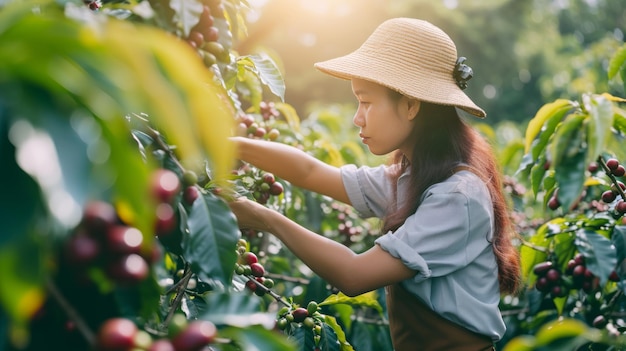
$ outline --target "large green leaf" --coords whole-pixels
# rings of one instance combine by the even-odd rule
[[[193,204],[188,211],[188,226],[189,234],[183,243],[184,257],[192,265],[192,269],[203,279],[216,279],[220,281],[226,286],[230,285],[237,256],[235,248],[240,235],[235,216],[225,202],[211,193],[203,193]]]
[[[226,351],[238,351],[242,350],[259,351],[263,350],[282,351],[293,351],[298,350],[297,346],[280,334],[274,331],[266,329],[259,325],[252,325],[244,328],[236,327],[226,327],[219,330],[220,337],[233,340],[233,343],[221,345],[219,349]]]
[[[588,124],[587,145],[588,149],[585,163],[588,164],[596,160],[598,155],[606,149],[607,138],[609,137],[613,123],[613,103],[601,95],[596,95],[586,94],[582,96],[584,106],[590,117]]]
[[[529,152],[533,141],[541,133],[545,123],[554,116],[560,113],[564,110],[569,110],[572,106],[572,102],[564,99],[557,99],[559,100],[543,105],[529,123],[525,135],[525,152]]]
[[[599,277],[601,285],[605,284],[610,274],[615,270],[617,262],[617,256],[615,248],[610,240],[597,232],[586,229],[581,229],[576,232],[576,237],[575,244],[578,249],[585,257],[586,266],[598,277]]]
[[[379,324],[369,323],[356,320],[353,324],[350,334],[351,343],[355,350],[364,351],[392,350],[391,338],[388,325],[384,324]]]
[[[247,69],[253,71],[270,90],[273,93],[284,101],[285,87],[283,78],[281,73],[274,61],[266,54],[257,54],[253,55],[243,56],[238,59],[238,64],[242,65]]]
[[[564,211],[568,211],[573,205],[579,201],[583,190],[586,177],[585,173],[586,167],[585,158],[586,160],[586,155],[585,150],[581,149],[575,154],[566,157],[559,163],[555,166],[555,176],[558,186],[558,195],[557,197]]]
[[[296,326],[292,324],[292,327],[290,332],[289,339],[294,341],[296,345],[298,345],[297,351],[307,351],[314,350],[317,345],[315,345],[312,330],[303,326]],[[322,330],[321,339],[318,347],[322,350],[337,351],[342,351],[344,346],[339,341],[332,327],[325,323],[324,322]]]

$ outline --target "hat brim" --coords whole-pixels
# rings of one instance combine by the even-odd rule
[[[429,74],[424,67],[416,67],[413,75],[407,73],[403,66],[407,63],[402,61],[402,57],[390,55],[373,57],[375,56],[358,50],[347,55],[316,63],[313,65],[322,72],[338,78],[349,80],[357,78],[373,82],[389,88],[409,97],[432,103],[457,107],[477,117],[482,118],[486,117],[486,112],[479,107],[459,88],[451,75],[448,79],[442,79],[437,77],[446,77],[446,74]],[[382,57],[393,57],[393,60],[386,60]]]

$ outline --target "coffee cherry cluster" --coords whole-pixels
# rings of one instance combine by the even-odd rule
[[[321,320],[322,316],[318,311],[318,303],[314,301],[310,301],[306,308],[302,307],[298,307],[294,308],[290,307],[284,307],[279,310],[277,314],[276,327],[280,330],[285,330],[290,327],[293,322],[301,326],[312,330],[315,346],[318,347],[320,343],[323,329]]]
[[[159,237],[165,237],[172,233],[178,224],[174,203],[177,198],[181,193],[181,188],[183,188],[182,193],[182,203],[186,206],[192,206],[193,204],[200,195],[200,191],[196,185],[198,178],[194,171],[188,170],[184,170],[182,178],[182,183],[178,175],[172,171],[167,169],[159,169],[153,173],[151,180],[151,193],[153,197],[157,202],[156,213],[155,234]]]
[[[586,267],[584,255],[578,253],[571,259],[568,262],[566,270],[566,273],[572,276],[573,280],[573,287],[575,288],[582,289],[585,293],[590,293],[595,290],[598,286],[599,279]]]
[[[274,122],[280,115],[280,113],[276,107],[274,102],[261,101],[259,105],[257,114],[243,113],[237,117],[238,127],[237,134],[241,136],[246,136],[250,138],[263,139],[274,141],[280,137],[280,131],[273,126]]]
[[[101,201],[93,201],[86,205],[81,223],[65,242],[64,257],[69,265],[76,270],[83,277],[91,267],[102,267],[107,276],[114,281],[121,284],[131,284],[139,282],[146,278],[149,272],[149,263],[152,262],[154,253],[158,251],[156,245],[153,249],[144,248],[143,235],[138,229],[122,223],[112,205]]]
[[[543,293],[549,293],[554,298],[567,296],[568,290],[564,285],[562,273],[555,267],[552,261],[546,261],[536,264],[533,268],[533,273],[537,276],[537,280],[535,286],[537,290]]]
[[[218,40],[221,35],[231,35],[230,32],[224,33],[220,33],[219,29],[215,26],[215,18],[225,19],[224,11],[224,7],[220,0],[207,0],[203,6],[203,10],[199,17],[198,22],[191,30],[189,34],[185,39],[193,48],[197,49],[199,54],[203,60],[204,64],[209,67],[219,62],[230,63],[231,60],[229,50],[222,45]]]
[[[265,277],[265,267],[259,262],[256,254],[247,250],[247,242],[243,239],[239,239],[237,246],[237,252],[239,256],[238,261],[235,266],[235,273],[244,276],[248,278],[245,285],[246,289],[254,293],[258,296],[264,296],[270,289],[274,287],[274,280]]]
[[[165,351],[199,351],[204,349],[209,344],[214,342],[218,333],[216,326],[212,322],[204,320],[195,320],[189,323],[185,316],[181,314],[175,315],[170,324],[167,337],[154,340],[150,334],[138,328],[134,322],[125,318],[114,318],[106,320],[99,328],[96,341],[96,350],[101,351],[124,351],[128,350]]]

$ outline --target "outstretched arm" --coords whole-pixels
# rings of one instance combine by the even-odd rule
[[[394,257],[376,245],[369,250],[361,254],[357,254],[345,246],[339,243],[310,231],[277,212],[242,197],[230,203],[231,208],[237,217],[241,228],[246,228],[269,232],[275,235],[298,257],[317,274],[347,295],[354,296],[413,277],[417,273],[404,265],[401,260]]]
[[[329,165],[294,147],[275,142],[252,139],[241,137],[230,138],[236,145],[240,159],[253,165],[265,171],[270,172],[296,186],[331,197],[348,204],[350,203],[341,178],[340,170],[336,167]]]

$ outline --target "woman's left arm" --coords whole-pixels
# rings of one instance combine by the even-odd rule
[[[400,259],[394,257],[376,245],[364,253],[356,254],[346,246],[306,229],[278,212],[267,208],[257,203],[244,198],[240,198],[230,203],[231,208],[237,217],[241,228],[253,229],[272,233],[277,237],[299,258],[318,275],[347,295],[354,296],[410,278],[415,276],[416,272],[404,265]]]

